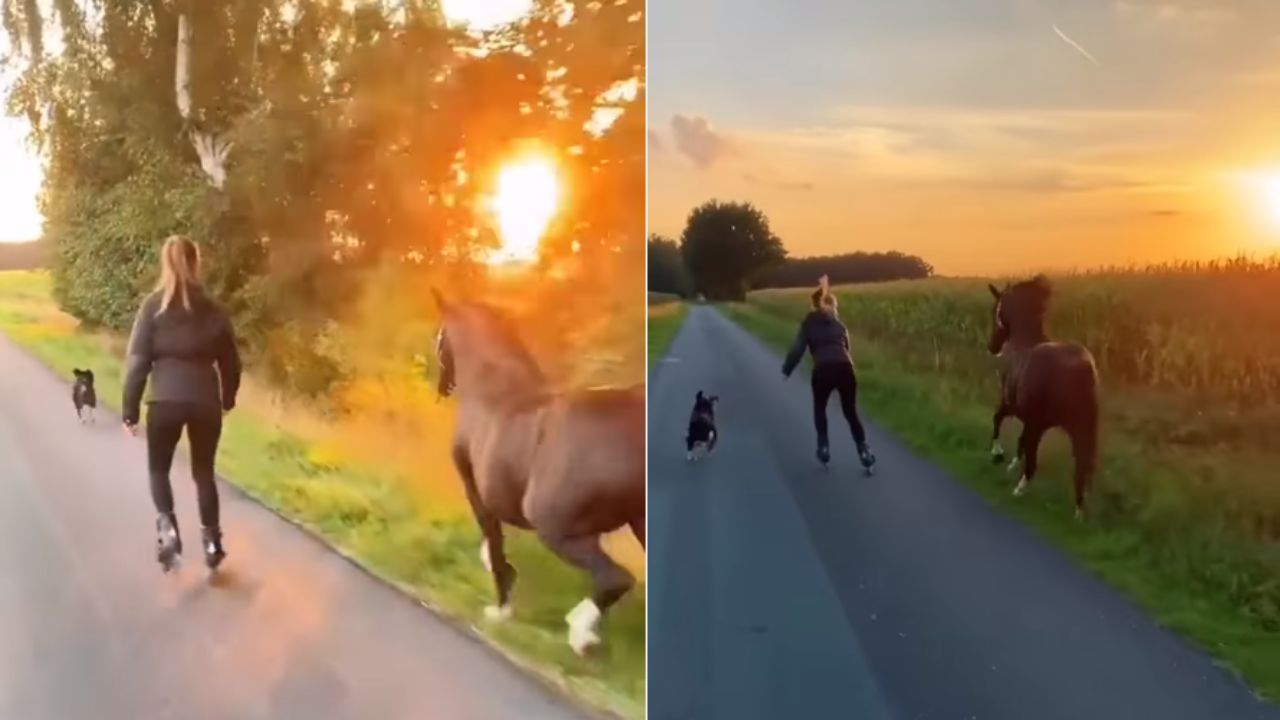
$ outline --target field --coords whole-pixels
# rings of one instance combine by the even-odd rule
[[[1103,391],[1103,446],[1088,525],[1072,521],[1069,491],[1070,454],[1064,437],[1055,431],[1042,449],[1041,473],[1027,497],[1011,498],[1012,479],[988,457],[991,418],[997,393],[995,360],[986,353],[993,304],[984,280],[937,280],[837,288],[841,316],[850,329],[859,370],[860,402],[869,416],[1076,557],[1079,562],[1131,596],[1161,622],[1187,636],[1240,673],[1268,698],[1280,698],[1280,550],[1280,363],[1280,263],[1235,262],[1100,272],[1056,278],[1048,327],[1051,337],[1085,343],[1099,363]],[[771,345],[783,348],[809,303],[807,290],[755,292],[744,304],[722,306],[723,311]],[[1005,424],[1004,447],[1012,449],[1019,424],[1013,419]]]
[[[492,599],[492,582],[478,562],[479,533],[469,515],[445,447],[450,421],[447,404],[437,405],[429,387],[380,389],[379,383],[353,384],[353,389],[374,404],[384,395],[394,394],[412,418],[371,415],[338,422],[311,407],[270,394],[249,377],[238,409],[229,416],[218,461],[220,474],[259,501],[300,524],[392,584],[417,597],[460,624],[471,625],[515,661],[591,703],[631,719],[644,716],[645,613],[643,584],[618,605],[605,623],[606,644],[593,659],[578,659],[565,644],[564,614],[591,590],[586,576],[563,565],[529,535],[515,532],[509,544],[512,561],[521,569],[514,619],[499,626],[483,623],[480,609]],[[97,375],[100,399],[119,406],[123,344],[119,337],[85,331],[53,305],[48,275],[37,272],[0,272],[0,330],[65,377],[74,366],[92,367]],[[616,557],[643,578],[644,558],[633,538],[618,535],[605,543]]]

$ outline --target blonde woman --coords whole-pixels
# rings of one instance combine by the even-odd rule
[[[814,421],[818,440],[817,457],[824,466],[831,462],[826,411],[826,407],[833,390],[839,394],[842,410],[857,446],[860,461],[869,474],[876,460],[870,451],[856,408],[857,380],[851,355],[848,331],[838,317],[836,297],[830,290],[826,275],[820,279],[818,288],[812,295],[812,309],[802,322],[794,342],[786,358],[782,371],[785,377],[790,376],[808,349],[814,360],[812,383]]]
[[[143,394],[150,379],[146,427],[151,493],[157,514],[157,559],[166,573],[175,569],[181,562],[182,545],[174,510],[170,473],[176,447],[185,428],[188,437],[192,473],[197,489],[205,562],[212,572],[225,558],[219,521],[219,501],[214,476],[214,465],[224,413],[234,408],[241,377],[241,364],[231,323],[224,311],[205,294],[200,279],[200,254],[196,244],[184,236],[168,237],[161,251],[161,280],[156,290],[142,302],[130,338],[123,399],[123,418],[126,430],[136,436]]]

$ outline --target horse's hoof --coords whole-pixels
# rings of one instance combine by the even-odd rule
[[[1083,508],[1077,507],[1074,514],[1075,520],[1078,522],[1084,522],[1086,518]]]
[[[565,621],[569,626],[568,639],[569,645],[577,655],[584,656],[590,648],[600,643],[600,639],[595,630],[602,614],[594,602],[589,598],[584,600],[566,615]]]
[[[1017,470],[1019,461],[1017,457],[1014,457],[1008,464],[1006,468],[1006,472],[1010,474]]]
[[[1027,479],[1024,475],[1013,490],[1013,494],[1016,498],[1022,496],[1026,491],[1029,484]]]
[[[512,609],[509,603],[501,606],[488,605],[484,609],[484,614],[486,619],[492,622],[502,622],[511,618],[512,614]]]
[[[1005,456],[1004,453],[992,453],[992,463],[996,465],[1002,464],[1005,460]]]

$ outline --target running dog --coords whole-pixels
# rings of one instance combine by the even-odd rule
[[[95,422],[95,414],[97,403],[94,373],[90,370],[82,370],[77,368],[73,370],[75,380],[72,390],[72,397],[78,419],[81,423],[88,422]]]
[[[718,396],[706,396],[701,390],[697,392],[686,436],[687,460],[691,461],[695,460],[695,450],[700,447],[704,449],[707,455],[713,454],[719,435],[715,421],[715,407],[718,402]]]

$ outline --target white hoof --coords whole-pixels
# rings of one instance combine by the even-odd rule
[[[480,558],[483,565],[487,572],[492,572],[492,564],[487,540],[482,540],[480,548]]]
[[[502,622],[511,618],[512,614],[512,609],[509,603],[505,605],[497,606],[489,605],[484,608],[484,614],[486,619],[492,622]]]
[[[993,442],[991,450],[991,455],[994,457],[1000,457],[1004,455],[1004,451],[1002,446],[1000,442],[997,440]]]
[[[1013,473],[1018,467],[1019,462],[1019,458],[1015,456],[1009,463],[1006,469],[1009,474]]]
[[[1026,492],[1029,482],[1025,474],[1019,481],[1012,494],[1016,497],[1021,496]]]
[[[569,644],[577,655],[585,655],[588,649],[600,642],[596,629],[602,613],[591,598],[583,600],[566,615],[566,622],[569,627],[568,638]]]

